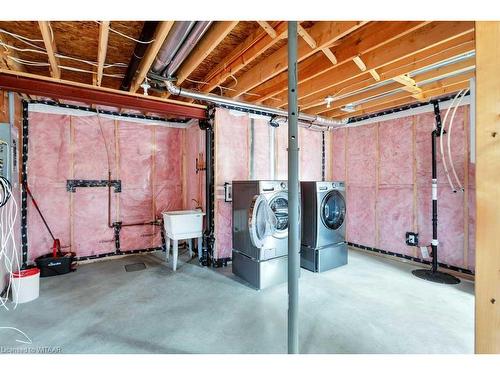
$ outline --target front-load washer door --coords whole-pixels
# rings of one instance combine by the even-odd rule
[[[341,242],[345,240],[345,233],[344,224],[346,216],[346,205],[345,200],[341,193],[336,190],[332,190],[325,195],[322,201],[320,209],[320,214],[321,220],[326,230],[323,235],[320,235],[322,244],[321,246],[331,243]]]
[[[248,223],[251,242],[255,247],[260,249],[263,248],[268,238],[273,236],[278,225],[278,221],[272,209],[266,196],[261,194],[253,197],[249,212]]]
[[[288,196],[286,192],[282,192],[273,196],[269,201],[269,205],[273,213],[276,218],[276,223],[274,229],[273,237],[279,239],[287,238],[288,232],[288,221],[289,223],[288,215]]]

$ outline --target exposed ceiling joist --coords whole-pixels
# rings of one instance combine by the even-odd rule
[[[158,26],[155,35],[154,41],[149,47],[144,57],[141,61],[138,71],[129,91],[132,93],[135,93],[142,83],[147,75],[153,63],[156,56],[172,27],[174,22],[172,21],[162,21]]]
[[[368,69],[377,69],[391,63],[412,55],[429,49],[437,45],[446,43],[450,40],[461,36],[473,32],[475,23],[471,22],[456,21],[450,22],[446,22],[433,22],[413,32],[369,52],[362,55],[363,61]],[[343,64],[315,77],[314,78],[298,84],[299,104],[303,102],[315,94],[329,90],[341,83],[363,74],[354,64]],[[280,94],[277,98],[286,102],[286,95]]]
[[[393,79],[393,77],[427,67],[448,59],[450,59],[470,52],[474,50],[474,35],[471,33],[445,43],[396,61],[378,69],[377,72],[381,78],[380,82]],[[365,74],[342,82],[329,89],[321,91],[305,99],[299,101],[299,104],[303,110],[324,105],[324,97],[334,95],[339,92],[343,94],[348,94],[372,85],[374,81]]]
[[[274,39],[277,38],[278,34],[274,28],[266,21],[257,21],[258,23],[270,37]]]
[[[210,92],[230,77],[231,75],[236,73],[252,62],[268,49],[287,36],[287,22],[279,22],[274,27],[278,35],[276,38],[272,38],[265,32],[260,29],[249,36],[236,48],[213,69],[206,75],[203,81],[209,83],[198,88],[203,92]]]
[[[345,63],[349,62],[355,57],[373,50],[383,45],[410,33],[428,24],[428,22],[405,21],[392,23],[375,22],[369,23],[353,33],[345,37],[339,45],[327,49],[334,55],[336,63],[332,65],[332,60],[323,56],[328,54],[324,48],[322,54],[317,54],[298,64],[298,77],[299,83],[305,82],[340,66]],[[262,103],[270,97],[287,98],[287,73],[284,72],[271,79],[255,88],[252,92],[257,95],[253,99],[249,98],[250,101]],[[358,74],[360,69],[355,69]]]
[[[325,113],[331,113],[331,111],[342,107],[351,103],[353,103],[394,91],[403,88],[399,82],[392,82],[385,85],[366,90],[337,100],[333,99],[330,103],[330,108],[327,108],[324,104],[320,107],[314,108],[316,109],[310,113],[325,115]],[[420,82],[425,82],[431,80],[445,79],[447,77],[453,74],[470,73],[476,64],[473,58],[472,58],[452,64],[441,68],[435,69],[416,75],[412,78],[409,78],[414,86]],[[407,90],[416,96],[422,92],[417,86],[417,90],[411,91]]]
[[[456,76],[445,78],[422,85],[420,93],[422,96],[419,98],[414,98],[415,94],[405,91],[396,92],[390,95],[383,96],[379,98],[375,98],[366,102],[356,106],[356,112],[349,114],[349,117],[370,113],[373,107],[376,107],[384,105],[389,106],[394,102],[402,99],[406,99],[411,102],[420,101],[425,100],[435,95],[436,91],[446,87],[466,83],[468,86],[468,81],[474,76],[474,72],[467,72]],[[337,108],[324,113],[324,116],[335,117],[346,115],[340,108]]]
[[[53,33],[51,29],[49,21],[38,21],[39,26],[47,53],[50,66],[50,71],[53,78],[59,79],[61,76],[61,71],[59,67],[59,63],[56,56],[57,50],[55,42]]]
[[[97,63],[98,64],[97,71],[97,76],[96,85],[101,86],[103,75],[104,64],[106,59],[107,50],[110,24],[110,21],[103,21],[100,23],[99,32],[98,52]]]
[[[314,24],[309,30],[309,35],[317,42],[317,48],[313,49],[302,39],[298,39],[298,46],[297,50],[298,62],[302,61],[324,48],[331,45],[336,41],[364,25],[366,22],[357,21],[335,22],[320,22]],[[238,82],[231,93],[230,97],[236,97],[252,89],[262,83],[287,70],[287,46],[283,46],[265,59],[265,60],[253,67],[238,78]]]
[[[215,22],[206,33],[203,38],[195,47],[188,57],[183,63],[177,73],[177,85],[180,85],[211,53],[221,42],[234,28],[238,23],[238,21],[222,21],[220,22]]]
[[[378,105],[358,110],[349,114],[345,112],[341,113],[339,112],[334,118],[341,121],[342,119],[362,116],[380,112],[392,109],[415,103],[415,99],[409,96],[382,103]],[[463,82],[454,84],[427,91],[423,96],[423,100],[418,100],[427,102],[433,98],[437,98],[444,95],[450,95],[469,87],[469,81],[465,81]]]

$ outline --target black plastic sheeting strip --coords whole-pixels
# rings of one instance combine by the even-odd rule
[[[109,186],[114,187],[114,193],[121,193],[121,180],[67,180],[66,188],[68,192],[76,192],[76,187],[107,187]]]
[[[429,261],[415,257],[403,254],[393,252],[359,244],[347,242],[348,245],[357,248],[383,254],[405,259],[424,264],[430,265],[433,264]],[[465,269],[455,266],[442,263],[438,263],[439,267],[470,275],[475,275],[475,273],[467,269]]]
[[[22,120],[23,118],[22,127],[22,158],[21,175],[22,179],[21,188],[21,236],[22,258],[22,265],[21,269],[27,268],[28,252],[27,213],[27,193],[24,182],[27,182],[27,172],[28,150],[28,112],[28,102],[23,99],[22,106]]]
[[[158,251],[164,251],[164,247],[160,245],[160,247],[141,249],[134,250],[122,251],[118,254],[116,252],[112,252],[94,255],[79,257],[74,257],[75,261],[82,261],[96,259],[107,258],[114,257],[122,255],[137,254],[153,252]]]
[[[348,124],[354,123],[369,119],[407,110],[433,104],[435,102],[441,102],[453,99],[456,95],[450,95],[442,98],[434,99],[428,102],[416,103],[395,108],[382,111],[367,115],[356,117],[351,118],[348,120]],[[470,92],[465,95],[470,95]]]
[[[159,122],[173,122],[186,123],[190,120],[180,119],[174,118],[170,119],[154,116],[149,116],[138,114],[122,113],[113,111],[97,109],[85,106],[80,106],[68,104],[62,104],[54,101],[46,100],[30,100],[29,103],[32,104],[44,104],[46,105],[64,108],[79,110],[96,113],[123,117],[125,118],[144,119],[151,120]]]

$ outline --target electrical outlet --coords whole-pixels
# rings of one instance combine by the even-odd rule
[[[418,246],[418,233],[408,232],[406,232],[406,244],[409,246]]]

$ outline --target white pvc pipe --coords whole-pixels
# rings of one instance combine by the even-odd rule
[[[468,89],[464,90],[458,102],[453,111],[449,126],[447,142],[448,155],[450,164],[453,174],[458,186],[462,192],[464,190],[462,185],[455,170],[454,165],[451,154],[451,139],[453,124],[457,109],[460,105],[464,97],[467,94],[468,90]],[[464,146],[467,147],[467,145]]]

